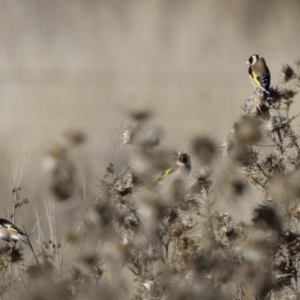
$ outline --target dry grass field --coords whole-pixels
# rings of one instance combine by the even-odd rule
[[[279,94],[287,87],[299,92],[299,81],[296,77],[283,83],[282,66],[288,63],[299,77],[296,62],[299,58],[300,1],[235,1],[190,1],[168,0],[140,1],[98,0],[12,1],[0,0],[0,180],[0,217],[14,222],[28,233],[39,263],[35,262],[30,248],[26,246],[10,251],[4,241],[0,253],[0,299],[40,299],[297,299],[298,249],[291,249],[298,237],[297,202],[300,198],[296,183],[299,165],[297,142],[300,122],[294,117],[300,112],[299,95]],[[190,153],[192,157],[192,170],[187,185],[177,189],[172,205],[157,195],[153,181],[173,160],[172,149]],[[258,94],[250,101],[253,91],[244,62],[255,53],[264,56],[271,71],[275,98],[274,103],[267,103],[267,112],[261,112],[264,101]],[[253,228],[261,217],[266,224],[262,230]],[[259,102],[259,110],[253,109],[255,99]],[[245,242],[257,238],[250,246]],[[286,119],[271,119],[279,115]],[[272,221],[264,220],[271,214]],[[283,199],[289,203],[278,204]],[[279,127],[273,131],[275,122]]]

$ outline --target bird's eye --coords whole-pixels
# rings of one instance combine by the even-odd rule
[[[187,158],[185,154],[181,154],[179,158],[180,161],[184,163],[186,162],[186,158]]]

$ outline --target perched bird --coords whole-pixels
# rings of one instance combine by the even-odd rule
[[[169,178],[173,180],[183,180],[187,178],[191,170],[191,163],[189,154],[181,153],[178,155],[177,164],[176,162],[177,166],[176,168],[170,168],[165,171],[160,177],[157,181],[159,181],[157,182],[167,179],[165,178]]]
[[[176,164],[178,165],[174,168],[167,169],[160,177],[157,181],[158,185],[159,193],[163,200],[166,205],[169,205],[175,202],[180,202],[184,197],[186,189],[185,181],[188,177],[190,173],[191,169],[191,164],[190,155],[183,153],[179,153]]]
[[[245,64],[249,65],[248,73],[254,86],[264,92],[264,96],[267,99],[271,98],[270,97],[270,91],[269,89],[271,78],[270,72],[267,66],[264,58],[256,54],[251,56],[250,57],[249,59]]]
[[[25,240],[23,236],[28,236],[24,233],[12,223],[7,220],[3,219],[0,219],[0,239],[2,239],[7,242],[12,242],[16,243],[19,239],[27,244],[29,243]]]

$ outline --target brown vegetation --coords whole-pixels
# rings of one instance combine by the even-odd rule
[[[151,124],[151,114],[145,111],[131,113],[132,124],[124,125],[119,134],[117,147],[127,147],[131,155],[129,163],[117,174],[111,161],[104,177],[99,180],[95,201],[92,207],[82,203],[76,204],[82,208],[77,228],[64,238],[64,246],[57,238],[58,227],[50,207],[46,208],[51,238],[47,241],[39,227],[39,243],[35,249],[37,260],[30,264],[23,257],[23,245],[14,249],[5,245],[0,248],[1,278],[1,298],[9,299],[117,299],[297,299],[299,295],[297,286],[300,254],[299,213],[299,179],[300,155],[299,140],[294,130],[294,122],[297,117],[291,114],[291,109],[299,88],[299,71],[292,66],[283,65],[283,87],[272,89],[272,99],[266,100],[259,91],[245,101],[243,114],[230,131],[224,144],[219,146],[209,137],[198,136],[193,139],[190,146],[193,172],[188,179],[171,185],[167,193],[161,193],[164,179],[157,184],[157,179],[162,170],[171,163],[175,153],[161,143],[161,130]],[[66,136],[66,142],[50,151],[48,163],[51,179],[50,188],[59,203],[66,203],[76,194],[82,193],[76,181],[76,163],[71,160],[70,152],[86,140],[81,132],[69,132]],[[13,191],[15,197],[12,218],[29,200],[21,200],[19,189]],[[71,265],[64,263],[69,253],[76,253]]]

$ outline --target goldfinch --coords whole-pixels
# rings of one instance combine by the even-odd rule
[[[28,236],[24,233],[12,223],[7,220],[3,219],[0,219],[0,239],[2,239],[7,242],[13,242],[15,243],[20,240],[28,244],[28,243],[24,238],[23,236]]]
[[[179,153],[176,164],[178,165],[174,168],[167,169],[160,177],[157,183],[158,183],[157,187],[158,187],[159,194],[163,203],[168,206],[181,201],[185,196],[186,190],[186,186],[185,181],[188,177],[190,173],[191,169],[191,163],[190,156],[185,153]]]
[[[187,178],[191,170],[191,164],[190,157],[188,154],[184,153],[180,153],[178,156],[177,163],[177,168],[170,168],[165,171],[160,177],[157,181],[161,181],[167,178],[172,178],[172,180],[183,180]]]
[[[251,56],[250,57],[249,59],[245,64],[249,65],[248,73],[254,86],[262,91],[263,91],[265,99],[266,98],[270,98],[270,91],[269,89],[271,78],[270,72],[267,66],[264,58],[256,54]]]

